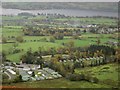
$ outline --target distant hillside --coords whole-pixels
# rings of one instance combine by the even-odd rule
[[[23,2],[3,2],[2,5],[3,8],[12,9],[17,9],[28,10],[32,10],[47,9],[80,9],[95,10],[110,11],[117,11],[118,9],[118,7],[117,2],[25,2],[27,3]]]

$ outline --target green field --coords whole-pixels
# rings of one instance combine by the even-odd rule
[[[60,18],[62,19],[55,19],[59,21],[59,20],[64,21],[70,20],[71,21],[77,21],[87,24],[91,24],[92,21],[92,24],[99,24],[112,25],[116,25],[116,23],[117,21],[113,19],[101,18],[72,18],[68,19],[64,18]]]
[[[47,19],[55,21],[61,21],[59,22],[63,21],[61,22],[67,21],[67,22],[71,21],[75,23],[73,23],[75,26],[77,21],[77,24],[83,25],[90,24],[95,24],[110,25],[117,25],[117,19],[113,19],[101,17],[100,19],[100,17],[94,18],[90,17],[92,18],[85,18],[87,17],[82,18],[78,18],[74,17],[68,18],[65,17],[61,18],[57,18],[49,17],[49,18],[45,16],[39,16],[41,15],[37,16],[33,16],[35,17],[31,16],[26,17],[28,16],[2,16],[2,20],[6,22],[7,24],[11,24],[10,23],[10,22],[13,23],[13,25],[17,24],[15,20],[18,20],[18,21],[21,20],[28,20],[28,24],[29,23],[32,21],[38,21]],[[54,24],[43,23],[39,23],[39,25],[44,25],[45,27],[45,25],[49,26],[53,25],[51,26],[56,26],[57,25],[58,27],[58,25],[54,23]],[[62,27],[67,26],[63,24],[59,24],[59,26],[64,26]],[[7,20],[10,21],[7,23]],[[14,22],[15,21],[15,24]]]
[[[82,38],[80,40],[76,39],[73,39],[73,38],[69,36],[65,36],[63,40],[55,40],[55,42],[54,43],[47,41],[42,41],[42,39],[47,38],[45,39],[49,40],[50,36],[24,36],[23,32],[21,31],[24,29],[22,29],[24,25],[23,26],[17,25],[17,21],[22,20],[27,18],[28,21],[26,22],[30,23],[32,21],[38,21],[46,19],[48,17],[39,15],[37,16],[27,16],[29,17],[23,16],[2,16],[3,22],[5,22],[5,24],[2,29],[2,35],[6,38],[8,42],[16,42],[15,38],[8,38],[13,36],[15,37],[19,36],[23,36],[23,39],[27,42],[19,43],[17,41],[18,45],[16,48],[21,49],[23,49],[23,51],[19,53],[15,54],[9,54],[8,56],[8,52],[12,51],[14,43],[10,43],[0,44],[0,51],[2,51],[2,50],[7,53],[7,58],[15,62],[19,62],[19,60],[20,56],[26,52],[29,48],[32,48],[32,51],[34,51],[38,50],[39,47],[42,47],[42,50],[46,50],[52,47],[56,48],[63,47],[63,43],[66,43],[70,41],[74,41],[74,46],[79,47],[84,47],[88,46],[92,44],[97,44],[96,41],[97,41],[97,37],[100,38],[100,44],[102,45],[109,40],[113,41],[117,41],[117,39],[110,39],[109,37],[113,35],[111,34],[100,34],[86,33],[82,33],[81,36]],[[117,21],[116,19],[104,18],[96,17],[98,18],[79,18],[75,17],[67,18],[63,17],[65,18],[48,18],[54,21],[58,21],[62,22],[67,21],[67,22],[72,21],[76,23],[77,22],[82,25],[83,24],[96,24],[113,25],[117,25]],[[59,28],[63,29],[67,26],[63,24],[59,24],[53,23],[55,24],[43,23],[37,23],[44,26],[49,26],[58,27],[59,25]],[[72,30],[73,29],[75,29],[75,26],[74,28],[69,26],[68,28]],[[15,24],[12,25],[6,25],[9,24],[11,23],[10,22]],[[80,28],[80,30],[85,30],[82,28]],[[15,23],[14,21],[15,19]]]
[[[78,73],[84,73],[90,76],[94,76],[98,78],[101,83],[110,84],[108,85],[113,85],[114,87],[118,86],[118,72],[119,74],[118,69],[118,65],[116,64],[106,64],[108,65],[104,65],[93,67],[88,67],[81,69],[76,69],[75,72]]]
[[[71,39],[73,38],[69,36],[65,36],[63,40],[55,40],[55,43],[43,41],[38,41],[36,40],[40,40],[44,38],[48,39],[51,37],[47,36],[24,36],[22,31],[22,27],[20,26],[4,26],[4,28],[2,30],[3,36],[7,38],[8,40],[8,42],[15,41],[16,43],[16,40],[14,39],[10,39],[9,41],[8,37],[15,36],[15,37],[19,36],[23,36],[23,39],[27,41],[26,42],[20,43],[19,42],[17,48],[19,49],[23,49],[23,52],[22,52],[15,54],[11,54],[7,55],[7,58],[11,60],[12,61],[17,62],[21,61],[19,60],[21,55],[25,53],[29,48],[32,48],[32,51],[37,51],[39,47],[42,47],[42,50],[46,50],[51,48],[52,47],[56,48],[63,47],[65,47],[61,44],[66,43],[70,41],[74,41],[74,45],[77,47],[82,47],[89,46],[91,44],[96,44],[97,38],[95,37],[99,37],[101,42],[100,44],[103,44],[109,40],[110,40],[109,37],[113,35],[111,34],[104,34],[100,35],[100,34],[87,33],[83,33],[81,37],[83,38],[79,40],[77,39]],[[2,49],[0,49],[1,52],[2,50],[7,53],[13,49],[13,47],[14,43],[7,43],[5,44],[0,44],[1,47],[2,45]],[[113,41],[117,41],[117,38],[116,40],[114,39],[110,39]]]
[[[101,85],[97,84],[91,83],[83,81],[76,82],[72,82],[63,78],[62,79],[48,80],[41,81],[31,82],[26,82],[22,83],[24,82],[20,83],[12,84],[9,86],[14,86],[18,88],[25,88],[23,87],[27,88],[29,87],[30,88],[109,88],[109,86],[107,85],[99,84]]]

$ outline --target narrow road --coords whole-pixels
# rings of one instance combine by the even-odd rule
[[[9,76],[9,80],[12,79],[10,75],[6,72],[3,72]]]

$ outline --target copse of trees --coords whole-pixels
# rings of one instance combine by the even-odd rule
[[[7,42],[7,38],[6,37],[2,37],[2,43],[6,43]]]
[[[30,26],[28,25],[24,27],[23,30],[24,35],[33,36],[54,36],[54,38],[60,40],[64,38],[64,36],[73,36],[75,32],[77,36],[78,35],[79,37],[80,33],[80,29],[79,28],[75,29],[71,30],[73,29],[64,28],[66,29],[55,28],[51,28],[47,26],[42,26],[32,25]]]
[[[83,74],[77,74],[73,73],[75,74],[69,74],[65,77],[71,81],[86,81],[94,83],[98,83],[99,82],[98,78],[87,75]]]
[[[87,50],[92,53],[99,51],[103,51],[102,52],[105,56],[110,55],[115,55],[115,49],[111,47],[102,45],[91,45],[90,48],[89,46]]]
[[[4,62],[7,60],[5,52],[3,51],[4,52],[0,53],[1,56],[2,54],[2,58],[1,58],[3,63]]]
[[[49,39],[50,42],[55,43],[55,39],[52,35]]]
[[[17,36],[16,38],[16,42],[17,41],[21,43],[24,41],[23,37],[21,36]]]
[[[22,76],[21,75],[17,75],[14,79],[10,80],[9,80],[7,76],[6,77],[4,73],[2,79],[2,84],[8,84],[15,83],[22,82]]]
[[[64,38],[64,34],[62,33],[57,32],[54,34],[54,38],[60,40]]]
[[[42,56],[47,55],[52,55],[52,57],[56,56],[56,54],[61,55],[66,54],[70,57],[63,58],[65,57],[62,57],[62,56],[58,58],[57,56],[57,61],[61,60],[72,59],[74,60],[72,61],[76,61],[76,59],[84,58],[95,57],[100,57],[100,56],[104,57],[103,61],[97,60],[93,60],[95,61],[88,64],[91,66],[99,65],[109,62],[114,61],[115,57],[114,58],[115,52],[114,48],[108,46],[98,45],[92,45],[88,47],[84,48],[84,50],[81,49],[83,48],[75,47],[74,46],[74,42],[71,41],[67,43],[69,44],[65,46],[67,47],[62,47],[55,49],[56,48],[51,48],[45,51],[40,48],[39,49],[38,51],[34,52],[33,52],[30,50],[28,50],[26,54],[21,57],[21,59],[23,62],[24,63],[30,63],[28,64],[32,63],[30,64],[37,63],[35,64],[42,63],[43,61]],[[84,67],[86,62],[82,61],[83,62],[77,62],[75,63],[75,67]]]
[[[21,13],[19,13],[18,16],[35,16],[33,14],[25,12]]]
[[[27,52],[26,54],[22,55],[20,61],[21,59],[22,63],[31,64],[37,64],[41,66],[41,68],[42,68],[44,61],[43,63],[43,59],[41,55],[41,51],[40,48],[38,52],[34,52],[33,54],[31,47]]]

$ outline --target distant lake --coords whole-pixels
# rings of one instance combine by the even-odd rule
[[[103,11],[99,11],[89,10],[78,10],[64,9],[58,9],[44,10],[26,10],[12,9],[2,9],[2,12],[0,12],[0,15],[17,15],[18,13],[27,12],[31,13],[36,15],[38,13],[42,14],[40,13],[48,14],[46,13],[55,14],[53,13],[59,14],[63,14],[67,16],[108,16],[112,17],[110,16],[114,17],[118,17],[118,12]]]

